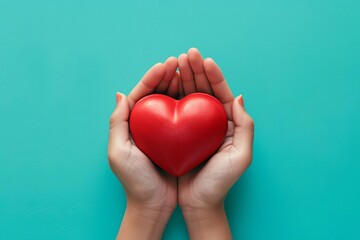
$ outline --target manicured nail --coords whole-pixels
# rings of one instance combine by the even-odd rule
[[[239,104],[244,108],[244,104],[243,95],[240,95],[238,99]]]
[[[118,92],[116,94],[116,103],[119,103],[120,102],[122,98],[122,94]]]

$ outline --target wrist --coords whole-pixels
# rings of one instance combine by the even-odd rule
[[[117,238],[118,239],[123,239],[127,240],[136,239],[142,240],[140,239],[160,239],[169,220],[173,211],[173,209],[166,207],[162,208],[155,206],[128,201],[125,212]]]
[[[227,239],[232,239],[231,233],[226,214],[223,201],[219,204],[214,206],[208,207],[196,208],[183,206],[181,209],[187,226],[190,237],[190,239]]]

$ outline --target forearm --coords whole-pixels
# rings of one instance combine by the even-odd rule
[[[222,239],[223,240],[228,240],[232,239],[232,237],[229,225],[223,203],[219,206],[214,208],[208,209],[200,209],[182,208],[183,213],[189,233],[190,239],[195,240],[201,239],[214,240]]]
[[[171,215],[171,211],[169,212],[166,208],[160,211],[146,207],[131,203],[128,203],[126,209],[116,240],[159,240],[162,236],[167,223]]]

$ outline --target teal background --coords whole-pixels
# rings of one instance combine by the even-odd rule
[[[198,47],[205,57],[213,57],[221,67],[234,94],[243,94],[248,112],[253,116],[256,126],[253,164],[232,189],[225,203],[234,239],[360,239],[360,120],[360,0],[295,0],[215,1],[81,1],[77,0],[49,1],[0,0],[0,239],[115,239],[125,207],[124,191],[107,165],[108,119],[115,105],[115,91],[128,93],[150,66],[172,55],[177,56],[191,47]],[[180,210],[176,209],[164,234],[164,239],[187,239],[188,235]]]

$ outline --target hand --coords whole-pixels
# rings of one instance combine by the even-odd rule
[[[223,105],[227,114],[228,120],[228,130],[224,142],[217,152],[210,158],[206,164],[179,178],[178,185],[178,194],[179,204],[181,208],[188,226],[189,233],[192,239],[200,238],[203,239],[231,239],[231,235],[224,210],[224,200],[227,193],[232,186],[243,173],[251,163],[252,157],[252,147],[254,132],[254,123],[251,117],[246,113],[242,96],[234,98],[227,84],[221,71],[215,62],[210,58],[203,60],[198,49],[191,48],[187,54],[181,54],[178,59],[178,63],[180,71],[180,86],[179,95],[187,95],[194,92],[204,92],[215,96]],[[207,229],[201,229],[205,224]]]
[[[160,239],[166,225],[171,215],[177,204],[177,182],[176,178],[169,175],[155,166],[146,155],[141,152],[133,143],[129,131],[128,121],[130,110],[139,99],[154,92],[170,94],[174,91],[174,83],[178,82],[178,74],[175,74],[177,66],[177,58],[171,57],[163,64],[160,63],[155,65],[148,71],[137,85],[131,92],[127,98],[124,94],[117,93],[116,98],[116,107],[110,119],[110,130],[108,150],[109,165],[122,184],[125,190],[127,199],[127,205],[126,210],[118,236],[118,239]]]

